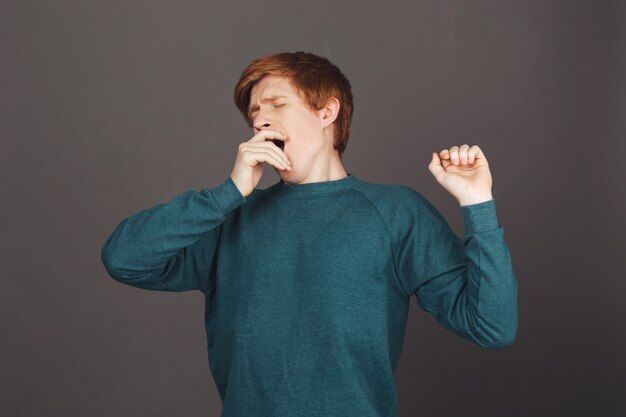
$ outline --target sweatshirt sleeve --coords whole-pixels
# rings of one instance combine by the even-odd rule
[[[101,260],[109,275],[117,281],[136,287],[144,289],[166,291],[177,291],[200,290],[206,293],[212,289],[210,274],[214,256],[217,248],[221,225],[229,213],[246,201],[230,176],[224,182],[212,189],[204,188],[199,192],[191,190],[179,195],[167,202],[139,212],[121,221],[101,248]]]
[[[485,348],[502,348],[513,344],[516,336],[518,320],[517,291],[517,281],[512,268],[511,256],[504,238],[504,229],[497,221],[495,199],[475,204],[460,207],[465,229],[462,239],[457,236],[437,209],[415,190],[412,201],[414,206],[408,210],[409,215],[397,257],[399,275],[409,290],[409,295],[415,293],[420,308],[431,313],[441,325],[456,334]]]

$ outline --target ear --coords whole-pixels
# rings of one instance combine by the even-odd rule
[[[336,120],[340,108],[340,104],[337,98],[331,96],[330,98],[324,107],[318,111],[319,113],[321,125],[322,129],[332,124]]]

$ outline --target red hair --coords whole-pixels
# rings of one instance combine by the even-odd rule
[[[340,102],[339,112],[334,122],[334,148],[338,151],[340,159],[348,143],[353,109],[353,98],[349,81],[339,69],[326,58],[310,53],[299,51],[297,52],[285,52],[264,56],[256,59],[244,69],[234,91],[234,100],[237,107],[249,125],[252,126],[252,119],[249,113],[250,92],[255,83],[268,75],[274,75],[287,77],[298,92],[302,94],[306,105],[312,110],[321,110],[332,96]]]

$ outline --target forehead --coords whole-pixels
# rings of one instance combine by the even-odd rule
[[[263,99],[273,96],[280,95],[284,95],[288,97],[297,97],[298,95],[296,88],[294,87],[289,78],[281,76],[269,75],[263,78],[252,87],[250,94],[250,104],[254,104]]]

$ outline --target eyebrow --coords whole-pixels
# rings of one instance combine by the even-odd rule
[[[287,98],[287,96],[281,95],[276,95],[269,97],[262,100],[261,99],[261,103],[269,102],[270,101],[274,101],[280,98]],[[259,106],[256,104],[254,104],[250,107],[249,112],[251,113],[259,109]]]

